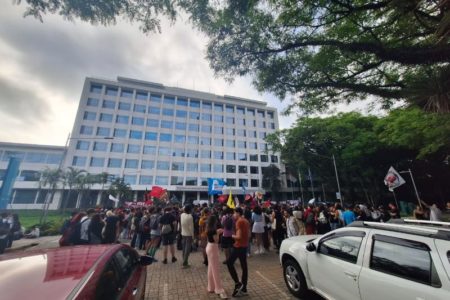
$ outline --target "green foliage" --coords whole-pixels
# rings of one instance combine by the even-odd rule
[[[126,201],[130,201],[132,198],[132,192],[131,188],[129,184],[125,182],[123,178],[116,178],[111,184],[108,193],[114,196],[120,200],[121,202]]]
[[[273,200],[275,200],[279,199],[281,188],[280,172],[279,168],[275,165],[271,164],[267,167],[263,167],[262,170],[263,179],[262,180],[262,187],[267,190],[270,190],[272,194]]]

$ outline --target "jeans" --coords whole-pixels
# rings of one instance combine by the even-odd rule
[[[247,248],[245,247],[243,248],[239,248],[233,247],[229,258],[227,262],[227,266],[230,274],[232,278],[236,284],[240,282],[235,268],[234,265],[235,261],[239,258],[242,270],[242,280],[241,282],[245,288],[247,287],[248,277],[247,256]]]
[[[183,265],[188,265],[188,258],[191,251],[193,238],[191,237],[193,236],[182,236],[182,242],[183,260]]]

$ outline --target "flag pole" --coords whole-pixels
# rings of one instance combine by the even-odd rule
[[[394,198],[397,208],[398,209],[400,209],[398,203],[396,196],[395,191],[393,188],[392,190]]]
[[[309,176],[310,181],[311,185],[311,189],[313,190],[311,190],[313,198],[314,199],[315,199],[314,190],[312,175],[309,167],[308,166]]]
[[[343,197],[341,193],[340,185],[337,169],[334,153],[332,156],[335,172],[337,184],[339,194],[340,198],[341,205],[343,208],[343,199],[342,199]]]
[[[420,200],[420,199],[416,185],[414,179],[411,169],[408,169],[408,171],[410,175],[413,185],[417,199],[420,207],[422,208],[422,204]]]
[[[298,174],[299,176],[299,180],[300,190],[301,194],[302,206],[304,206],[304,196],[303,192],[302,181],[301,173],[299,170]]]

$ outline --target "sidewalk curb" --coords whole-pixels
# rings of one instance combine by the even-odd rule
[[[13,248],[6,249],[8,250],[6,251],[4,252],[6,253],[12,253],[10,252],[25,250],[25,249],[33,247],[39,245],[39,243],[35,242],[30,244],[29,244]]]

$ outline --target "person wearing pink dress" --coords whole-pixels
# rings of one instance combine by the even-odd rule
[[[208,292],[215,293],[220,296],[221,299],[228,299],[227,295],[223,287],[220,273],[219,254],[219,235],[223,233],[223,229],[217,229],[218,225],[218,220],[215,215],[211,215],[208,219],[207,226],[207,241],[206,252],[208,260]]]

